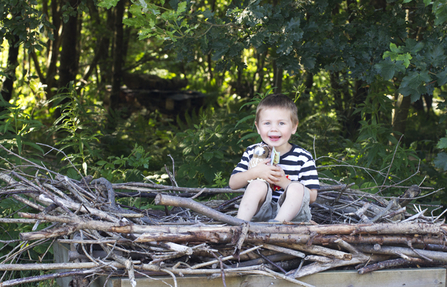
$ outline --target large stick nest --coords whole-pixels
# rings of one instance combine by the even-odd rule
[[[78,284],[87,284],[99,276],[127,276],[135,287],[135,278],[169,274],[175,281],[178,276],[197,274],[222,277],[225,287],[225,277],[246,274],[258,274],[280,278],[308,287],[298,278],[326,270],[340,268],[354,268],[361,274],[385,268],[420,266],[445,266],[447,261],[446,233],[447,228],[442,219],[444,212],[436,216],[421,204],[417,204],[423,187],[415,186],[402,187],[402,196],[394,198],[388,198],[352,189],[346,184],[323,184],[316,202],[311,205],[313,219],[311,223],[299,224],[287,223],[277,224],[245,222],[235,218],[240,196],[227,200],[200,200],[202,196],[223,193],[244,193],[224,188],[188,188],[137,182],[121,183],[111,183],[103,178],[94,179],[86,177],[79,181],[52,171],[43,166],[21,158],[27,163],[26,172],[15,166],[0,173],[0,178],[4,183],[0,191],[1,198],[11,197],[19,204],[31,207],[35,212],[18,212],[19,218],[11,216],[0,218],[3,224],[19,223],[33,225],[32,232],[22,232],[19,237],[4,243],[3,247],[20,242],[10,253],[2,257],[0,286],[7,286],[59,277],[72,276]],[[47,242],[70,245],[69,262],[61,263],[48,263],[18,264],[18,259],[30,249]],[[165,211],[155,210],[142,210],[132,206],[122,206],[116,202],[116,196],[153,197],[156,204],[174,207]],[[13,272],[20,270],[55,270],[66,269],[70,271],[17,279],[8,279]]]

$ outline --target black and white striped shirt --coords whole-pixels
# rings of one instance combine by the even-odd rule
[[[306,150],[294,144],[290,144],[293,146],[290,151],[280,156],[280,161],[278,165],[283,169],[285,173],[291,181],[298,181],[308,188],[311,189],[319,189],[320,187],[315,162],[311,154]],[[254,148],[259,144],[254,144],[249,146],[243,154],[241,159],[233,171],[231,175],[248,170],[248,164],[253,155]],[[273,190],[273,199],[277,200],[284,190]]]

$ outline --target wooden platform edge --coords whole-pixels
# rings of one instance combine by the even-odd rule
[[[392,269],[377,271],[371,273],[360,275],[354,270],[344,271],[328,271],[304,277],[298,280],[315,286],[336,287],[344,286],[355,287],[384,286],[391,287],[395,286],[416,287],[447,287],[446,280],[447,273],[445,268],[424,268]],[[271,277],[251,275],[242,275],[235,277],[226,277],[225,282],[227,287],[244,286],[270,286],[281,287],[298,286],[293,283],[280,279],[276,279]],[[221,278],[209,278],[205,276],[186,276],[184,277],[176,276],[177,286],[182,287],[207,287],[211,286],[215,287],[224,286]],[[164,277],[142,278],[136,278],[137,286],[163,287],[170,286],[175,286],[172,277],[162,276]],[[105,278],[101,278],[99,285],[109,287],[131,287],[130,280],[122,278],[110,278],[106,283]]]

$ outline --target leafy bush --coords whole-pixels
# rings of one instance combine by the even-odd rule
[[[198,115],[186,116],[186,124],[178,121],[180,131],[176,135],[173,141],[177,147],[173,147],[172,152],[178,167],[177,182],[186,186],[212,186],[216,177],[220,178],[218,184],[223,186],[222,178],[228,178],[235,165],[239,159],[244,149],[245,142],[242,138],[243,133],[250,128],[248,124],[236,125],[241,114],[230,113],[223,109],[210,108],[199,110]]]

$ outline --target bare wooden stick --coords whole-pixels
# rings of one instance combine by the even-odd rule
[[[373,246],[369,245],[358,245],[358,249],[364,252],[376,254],[388,254],[393,255],[401,253],[407,256],[420,258],[422,255],[433,260],[440,262],[447,263],[447,253],[440,251],[436,251],[417,249],[413,250],[409,248],[393,246],[382,246],[379,250],[375,250]]]
[[[447,242],[443,236],[422,235],[420,236],[404,235],[397,233],[396,234],[384,235],[362,235],[358,236],[354,235],[353,236],[349,235],[328,235],[315,237],[312,242],[315,244],[324,244],[335,243],[336,240],[341,239],[352,244],[358,244],[362,243],[369,244],[391,245],[396,244],[408,244],[408,242],[415,244],[432,244],[441,246]]]
[[[207,266],[217,263],[219,263],[219,260],[214,260],[210,261],[195,265],[190,268],[194,269],[198,269]],[[252,252],[262,247],[262,245],[260,246],[256,246],[252,248],[240,252],[240,255],[246,254],[247,253]],[[231,256],[227,256],[221,259],[222,260],[224,261],[232,259],[236,259],[232,254]]]
[[[267,262],[264,258],[260,257],[261,258],[252,259],[239,262],[230,265],[231,268],[243,267],[254,266],[267,263]],[[278,253],[270,255],[266,256],[270,261],[275,262],[290,262],[297,257],[287,254]]]
[[[204,188],[197,188],[181,187],[148,183],[132,182],[127,183],[118,183],[112,184],[114,189],[133,190],[137,190],[141,191],[152,192],[157,190],[160,191],[166,190],[167,191],[175,191],[189,193],[200,193],[198,192],[207,193],[216,193],[214,194],[223,193],[243,193],[246,189],[241,189],[233,190],[230,188]],[[340,185],[322,185],[319,191],[325,191],[340,190],[346,188],[345,183]]]
[[[95,273],[95,270],[74,270],[76,271],[61,272],[42,275],[22,278],[9,280],[2,282],[0,282],[0,287],[5,287],[14,286],[22,284],[30,283],[59,278],[74,276],[79,275],[85,275],[83,276],[90,274]]]
[[[264,268],[265,270],[276,277],[280,278],[289,282],[295,283],[296,285],[300,286],[309,287],[313,287],[314,285],[309,284],[295,279],[288,276],[286,276],[283,274],[278,273],[271,270],[267,268]]]
[[[279,252],[292,255],[297,257],[302,258],[306,257],[307,256],[303,253],[292,249],[274,245],[270,244],[263,244],[263,248],[270,249],[268,250],[273,250]]]
[[[12,223],[29,224],[34,224],[39,221],[36,219],[29,219],[11,218],[0,218],[0,223]]]
[[[309,255],[305,257],[305,260],[309,261],[313,261],[321,263],[330,263],[334,260],[333,259],[323,256],[313,255]]]
[[[315,245],[311,245],[309,246],[305,244],[287,244],[287,247],[290,248],[299,250],[313,254],[323,255],[323,256],[340,259],[341,260],[350,260],[352,259],[352,255],[341,251],[328,248],[321,246]]]
[[[357,250],[355,247],[341,239],[337,239],[335,242],[337,244],[341,247],[355,255],[358,256],[362,257],[363,256],[367,256]]]
[[[104,267],[111,266],[119,268],[123,268],[123,265],[116,262],[107,262],[107,264],[103,266],[93,262],[80,262],[78,263],[41,263],[19,264],[0,264],[0,271],[10,271],[33,270],[46,270],[69,269],[89,269],[99,267]],[[139,264],[139,261],[134,262]]]
[[[367,259],[363,257],[355,257],[355,256],[350,260],[345,260],[335,259],[331,262],[325,263],[316,262],[308,265],[303,266],[298,272],[295,272],[295,270],[293,270],[288,273],[293,274],[294,274],[294,278],[298,278],[318,273],[327,270],[332,269],[337,267],[353,265],[366,262],[369,259]]]
[[[422,259],[418,258],[413,258],[409,260],[402,258],[396,258],[398,259],[393,259],[379,262],[372,264],[369,265],[362,268],[358,269],[358,274],[363,274],[383,269],[397,267],[410,264],[415,264],[422,265],[426,263],[426,261]]]
[[[158,194],[155,199],[155,204],[183,207],[188,208],[194,211],[207,216],[216,220],[227,223],[233,225],[240,225],[247,222],[246,221],[233,217],[227,215],[210,208],[204,205],[189,198],[185,198],[177,197],[166,195]]]

